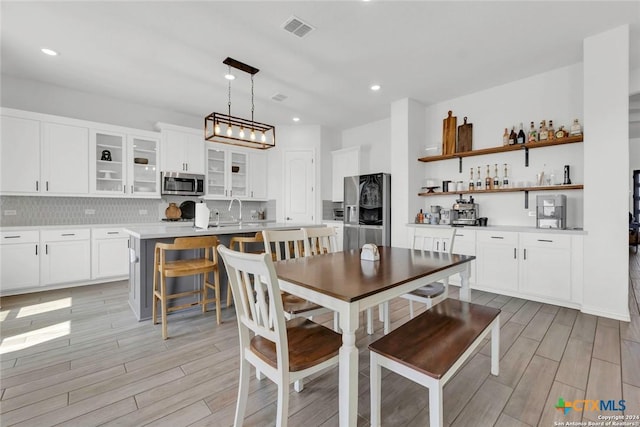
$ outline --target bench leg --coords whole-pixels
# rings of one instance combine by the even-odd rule
[[[366,311],[367,321],[367,333],[368,335],[372,335],[374,333],[372,308],[368,308]]]
[[[379,427],[381,423],[381,367],[377,360],[377,356],[374,352],[370,352],[370,411],[371,427]]]
[[[383,325],[384,333],[385,335],[389,333],[390,331],[390,323],[389,306],[389,302],[387,301],[383,303],[381,307],[383,311]]]
[[[500,344],[500,329],[499,314],[496,319],[492,328],[491,335],[491,373],[496,376],[500,375],[499,374],[499,366]]]
[[[430,427],[439,427],[443,426],[443,388],[442,384],[439,380],[437,384],[429,388],[429,399]]]

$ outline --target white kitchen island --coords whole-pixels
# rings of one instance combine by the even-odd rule
[[[217,235],[222,245],[229,246],[230,239],[234,236],[241,235],[250,236],[261,230],[268,229],[272,230],[295,229],[303,227],[321,227],[325,225],[317,224],[296,224],[265,222],[252,222],[240,225],[236,224],[224,224],[218,227],[214,226],[207,229],[196,229],[191,225],[157,224],[125,228],[125,232],[129,234],[130,259],[129,276],[129,303],[139,321],[150,319],[152,314],[152,306],[154,250],[156,242],[171,242],[177,237]],[[168,280],[167,285],[178,290],[173,292],[199,289],[201,279],[197,276],[174,278]],[[221,301],[223,301],[227,290],[227,279],[224,267],[220,260]],[[195,257],[196,254],[185,251],[174,256]]]

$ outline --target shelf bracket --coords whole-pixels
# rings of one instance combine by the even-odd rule
[[[526,190],[524,192],[525,201],[524,199],[524,208],[527,209],[529,208],[529,192],[530,191]]]
[[[462,173],[462,157],[458,157],[459,161],[459,173]]]
[[[528,147],[524,147],[525,149],[525,167],[529,167],[529,151]]]

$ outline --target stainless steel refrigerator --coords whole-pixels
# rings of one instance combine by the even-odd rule
[[[344,250],[361,248],[366,243],[372,243],[382,246],[391,246],[390,201],[391,191],[390,174],[379,173],[374,174],[355,176],[344,178]]]

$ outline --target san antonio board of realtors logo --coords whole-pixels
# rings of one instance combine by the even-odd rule
[[[614,400],[583,400],[565,401],[561,396],[555,406],[558,411],[563,411],[564,415],[570,412],[572,409],[579,412],[584,411],[623,411],[626,409],[625,400],[618,400],[617,402]]]

